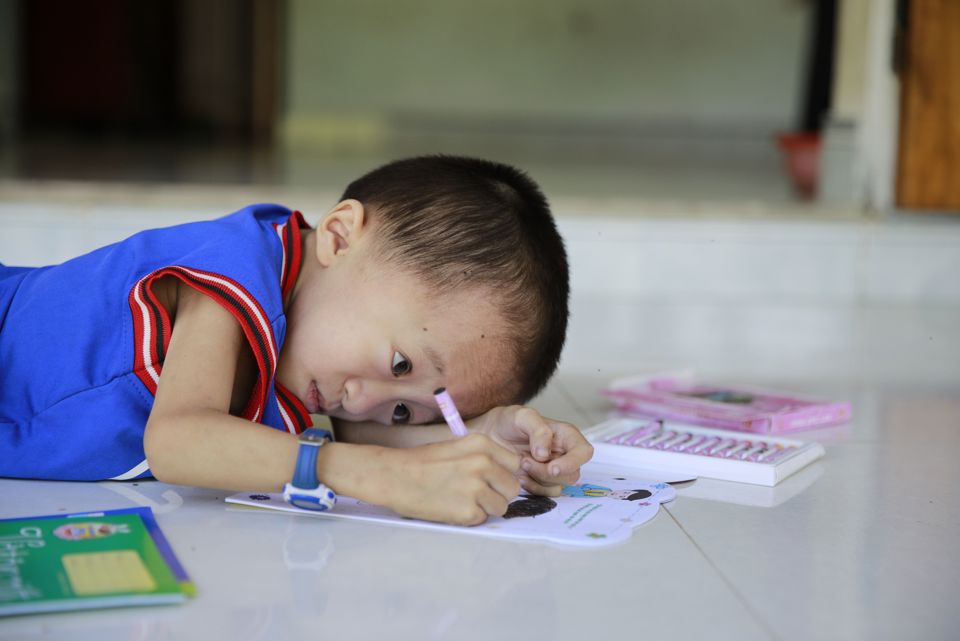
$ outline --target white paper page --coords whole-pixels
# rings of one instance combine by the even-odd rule
[[[469,527],[442,524],[401,517],[385,508],[360,502],[349,497],[340,497],[333,511],[323,513],[292,507],[284,501],[281,494],[236,494],[225,499],[228,503],[270,510],[276,510],[323,518],[355,520],[500,538],[535,540],[575,546],[602,546],[624,541],[629,538],[633,529],[654,517],[658,512],[660,503],[674,500],[676,493],[673,488],[665,483],[625,476],[599,468],[593,471],[586,467],[581,479],[576,485],[565,488],[565,495],[548,499],[522,496],[513,501],[506,517],[492,517],[481,525]]]

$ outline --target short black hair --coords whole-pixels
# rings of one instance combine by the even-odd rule
[[[342,198],[360,200],[378,227],[379,250],[385,260],[418,276],[441,294],[467,286],[486,286],[500,298],[501,310],[512,329],[511,346],[519,376],[514,388],[501,391],[500,403],[524,403],[541,391],[557,368],[566,335],[569,310],[569,268],[564,245],[543,192],[526,173],[503,163],[460,156],[434,155],[398,160],[375,169],[349,184]]]
[[[550,498],[544,496],[534,495],[523,495],[510,503],[503,517],[505,519],[521,517],[535,517],[550,512],[557,506],[557,502]]]

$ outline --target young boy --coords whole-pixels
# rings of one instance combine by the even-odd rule
[[[298,434],[311,425],[310,413],[331,415],[340,439],[316,450],[316,477],[334,491],[386,506],[405,516],[470,525],[503,512],[522,487],[532,493],[555,494],[576,478],[593,451],[576,429],[517,405],[539,392],[557,367],[567,325],[568,272],[564,248],[541,192],[529,178],[509,166],[467,158],[438,156],[396,161],[353,181],[338,204],[311,230],[299,214],[274,205],[251,206],[222,219],[148,231],[59,265],[33,269],[0,266],[0,476],[70,480],[132,479],[150,476],[171,483],[254,491],[277,491],[292,477],[298,456]],[[456,400],[474,434],[454,441],[443,426],[383,427],[441,422],[432,392],[443,385]]]

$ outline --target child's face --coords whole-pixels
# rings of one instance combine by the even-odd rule
[[[331,242],[348,242],[338,249],[324,238],[324,222],[305,240],[303,268],[293,295],[287,306],[287,333],[278,365],[277,379],[311,411],[353,421],[373,421],[386,424],[435,422],[442,420],[432,393],[437,387],[447,387],[464,416],[488,410],[491,385],[496,388],[512,370],[510,353],[506,346],[503,318],[481,289],[461,291],[438,297],[410,273],[387,267],[370,253],[369,235],[357,234]]]

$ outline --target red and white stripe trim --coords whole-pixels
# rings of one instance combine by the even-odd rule
[[[299,433],[311,424],[309,413],[298,399],[274,382],[278,358],[278,349],[269,319],[257,300],[239,283],[224,275],[183,266],[169,266],[155,270],[139,279],[130,292],[129,303],[132,312],[134,329],[134,372],[152,395],[156,393],[172,329],[168,313],[153,293],[153,282],[165,276],[172,276],[215,300],[236,318],[248,342],[257,363],[259,376],[242,416],[256,422],[262,421],[265,404],[269,396],[270,382],[274,383],[278,406],[286,428],[290,433]],[[292,289],[298,273],[301,253],[299,228],[307,226],[299,212],[294,212],[288,221],[274,226],[283,246],[281,272],[281,286],[284,297]]]

